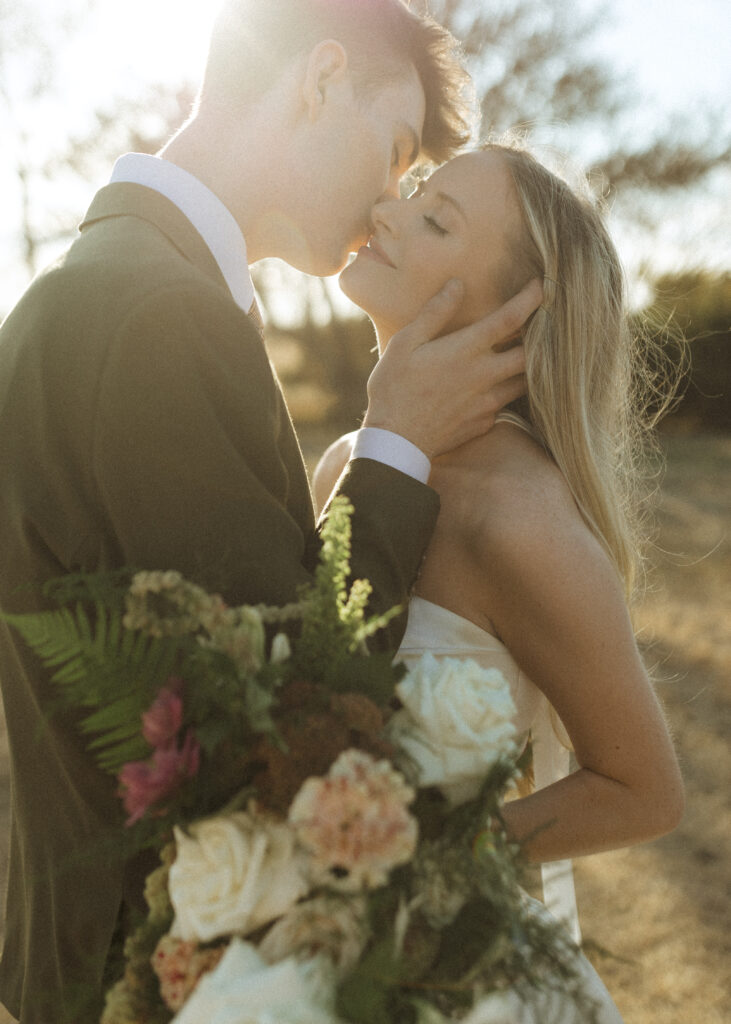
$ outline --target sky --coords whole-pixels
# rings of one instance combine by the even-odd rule
[[[27,146],[39,155],[50,151],[70,134],[83,132],[90,112],[117,94],[134,95],[146,82],[198,80],[204,62],[207,34],[217,5],[209,0],[78,0],[23,0],[23,7],[43,10],[44,24],[52,26],[67,13],[81,12],[84,28],[73,46],[54,47],[54,62],[60,69],[52,103],[38,104],[15,112],[15,125],[3,125],[0,114],[0,137],[11,138],[21,126]],[[597,26],[595,47],[610,60],[617,73],[630,75],[638,95],[635,124],[638,132],[654,124],[667,125],[680,116],[702,124],[711,106],[725,111],[726,132],[731,129],[731,3],[721,0],[607,0],[605,15]],[[731,198],[723,193],[729,186],[729,175],[691,200],[684,197],[676,218],[671,211],[649,252],[672,268],[688,261],[705,263],[716,269],[731,269]],[[7,308],[28,280],[17,251],[19,195],[7,156],[0,156],[0,311]],[[647,240],[643,231],[626,224],[616,239],[627,264],[644,259]],[[104,180],[91,183],[88,194],[79,197],[79,214],[83,212],[94,191]],[[689,254],[687,224],[694,225],[695,237]],[[594,0],[572,0],[576,3],[596,9]],[[682,222],[687,231],[672,230]]]

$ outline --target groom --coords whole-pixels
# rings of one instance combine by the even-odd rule
[[[247,264],[274,255],[311,274],[333,274],[370,235],[369,208],[384,195],[397,195],[399,180],[420,153],[440,162],[466,140],[466,116],[459,97],[464,78],[447,33],[394,0],[235,0],[227,5],[214,30],[206,73],[194,115],[158,158],[129,155],[117,162],[111,183],[97,194],[69,251],[31,285],[0,331],[0,605],[11,612],[42,608],[36,585],[61,573],[127,566],[177,569],[233,602],[286,602],[312,569],[318,543],[308,485],[293,427],[263,347]],[[140,881],[129,864],[90,856],[100,838],[123,826],[113,781],[95,770],[71,722],[48,716],[53,688],[35,660],[4,626],[0,626],[0,670],[12,761],[12,827],[5,946],[0,966],[0,999],[23,1024],[98,1021],[107,955],[121,912],[140,898]],[[513,336],[541,299],[531,288],[484,324],[447,336],[460,287],[436,296],[417,321],[394,339],[369,384],[369,406],[353,458],[338,486],[353,502],[353,572],[372,580],[376,610],[406,601],[437,517],[437,497],[426,484],[431,458],[488,428],[496,411],[522,391],[520,349],[496,354],[491,347]]]

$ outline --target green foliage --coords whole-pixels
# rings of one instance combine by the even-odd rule
[[[80,728],[88,735],[98,734],[88,743],[102,769],[113,774],[127,761],[143,757],[149,753],[149,747],[140,734],[140,719],[159,688],[173,671],[177,654],[175,646],[169,639],[159,640],[123,628],[120,608],[107,609],[99,600],[93,606],[91,615],[78,600],[73,607],[33,614],[4,616],[20,633],[52,672],[52,681],[60,688],[62,703],[73,708],[93,710],[81,719]],[[74,592],[78,592],[80,582],[76,578],[73,582]]]
[[[399,1020],[406,1024],[414,1019],[414,1015],[400,993],[399,986],[403,976],[403,967],[395,948],[393,936],[389,934],[376,940],[338,989],[336,1008],[339,1015],[353,1024],[382,1024],[386,1021]],[[407,1012],[405,1016],[395,1016],[394,1012],[398,1005]]]
[[[370,588],[366,581],[356,581],[348,589],[351,506],[342,498],[335,500],[323,534],[322,555],[312,584],[303,590],[299,613],[301,630],[288,663],[259,662],[257,629],[246,615],[239,615],[256,656],[248,669],[214,642],[203,626],[162,636],[152,635],[147,628],[126,628],[124,621],[132,572],[128,568],[114,573],[75,574],[51,581],[44,588],[45,596],[62,607],[39,613],[5,616],[40,657],[58,688],[60,706],[83,712],[79,727],[89,738],[88,747],[103,770],[116,775],[125,763],[149,757],[151,750],[141,733],[141,717],[172,675],[190,684],[185,689],[185,725],[194,725],[198,742],[222,781],[230,777],[223,760],[231,761],[231,788],[241,788],[234,781],[237,761],[219,753],[246,749],[255,737],[267,736],[280,744],[273,718],[279,688],[285,678],[307,678],[339,692],[358,691],[383,706],[389,701],[403,669],[392,667],[390,654],[367,656],[366,640],[389,621],[391,614],[369,617],[365,614]],[[151,615],[175,622],[187,607],[186,600],[195,588],[182,579],[161,591],[151,587],[146,600]],[[215,794],[232,795],[204,771],[197,781],[201,797],[189,804],[197,809]],[[181,811],[181,804],[170,804],[170,814]]]
[[[303,678],[314,679],[336,692],[356,690],[383,706],[391,697],[400,673],[391,668],[391,655],[363,657],[367,652],[366,641],[398,614],[399,608],[378,616],[366,617],[366,609],[371,590],[370,584],[363,580],[355,580],[349,589],[351,524],[352,507],[344,497],[336,497],[332,503],[322,533],[322,551],[313,584],[302,591],[303,613],[301,631],[293,656],[295,668]]]
[[[435,790],[421,790],[413,807],[420,824],[420,844],[414,861],[392,872],[388,888],[371,893],[369,905],[371,931],[375,937],[368,950],[338,990],[337,1012],[354,1024],[378,1024],[410,1022],[417,1024],[441,1024],[462,1016],[472,1006],[475,991],[488,991],[520,981],[528,992],[547,983],[572,989],[577,987],[572,947],[561,927],[547,915],[537,915],[518,890],[520,866],[517,846],[509,842],[500,822],[498,802],[517,770],[514,763],[504,758],[492,766],[476,799],[453,808]],[[440,892],[449,900],[457,893],[458,905],[450,921],[438,925],[429,918],[442,898]],[[577,988],[574,996],[588,1024],[596,1021],[592,1005]],[[434,870],[423,871],[424,857]],[[488,815],[494,816],[488,829]]]
[[[300,630],[291,643],[291,658],[281,648],[273,662],[264,647],[264,621],[280,621],[274,609],[230,608],[175,573],[140,573],[129,588],[129,575],[73,576],[46,589],[62,606],[52,611],[7,617],[49,668],[64,705],[79,713],[88,748],[105,770],[115,775],[129,761],[143,761],[126,780],[127,807],[135,826],[114,837],[116,857],[147,847],[160,849],[170,842],[171,828],[211,814],[227,814],[257,797],[268,810],[286,811],[305,777],[324,773],[351,737],[339,738],[337,714],[312,734],[325,758],[314,773],[310,747],[295,748],[300,722],[328,713],[331,704],[349,703],[332,695],[354,691],[379,705],[364,716],[363,734],[389,756],[381,711],[391,699],[401,670],[392,667],[390,655],[369,656],[365,642],[390,616],[367,617],[368,584],[350,584],[350,505],[336,498],[324,533],[322,555],[313,583],[302,592],[300,605],[286,608],[286,621],[298,614]],[[527,909],[518,888],[518,852],[503,829],[499,803],[518,768],[504,757],[491,766],[476,798],[454,808],[435,790],[421,790],[412,807],[421,837],[412,858],[391,871],[387,884],[366,894],[371,941],[336,991],[338,1013],[352,1024],[439,1024],[470,1007],[475,992],[553,975],[572,985],[572,953],[555,927]],[[172,910],[165,887],[172,854],[168,846],[162,866],[147,879],[148,919],[127,939],[125,975],[110,993],[105,1024],[130,1020],[164,1024],[170,1017],[161,1005],[150,956],[171,922]],[[185,742],[187,749],[164,747],[174,775],[159,786],[157,755],[143,738],[141,719],[164,687],[173,692],[156,707],[166,727],[172,719],[174,737],[163,727],[160,744]],[[337,736],[332,752],[322,738],[327,730]],[[277,721],[289,746],[278,745]]]

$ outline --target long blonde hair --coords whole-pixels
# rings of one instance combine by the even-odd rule
[[[527,413],[536,432],[564,475],[583,518],[614,563],[630,600],[642,575],[643,501],[651,427],[671,401],[672,385],[664,389],[659,383],[652,339],[631,331],[627,314],[624,275],[616,250],[603,221],[599,205],[586,183],[581,190],[571,187],[516,143],[487,143],[483,149],[501,154],[510,169],[522,215],[522,230],[513,241],[516,251],[502,286],[507,298],[532,277],[543,278],[544,300],[524,330],[528,388]]]

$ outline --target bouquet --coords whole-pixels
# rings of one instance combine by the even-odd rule
[[[581,1021],[592,1019],[573,966],[576,950],[556,925],[532,911],[520,887],[520,850],[506,837],[500,803],[520,772],[509,687],[501,675],[468,661],[437,662],[428,654],[408,672],[384,654],[369,654],[366,641],[394,615],[367,617],[368,582],[348,584],[351,507],[341,498],[332,505],[315,580],[292,606],[230,606],[173,571],[79,575],[48,585],[59,609],[10,619],[53,670],[61,701],[74,711],[100,768],[116,777],[126,819],[127,853],[150,847],[160,858],[144,890],[148,911],[125,938],[123,974],[107,994],[102,1024],[189,1024],[203,1021],[230,1024],[436,1024],[465,1019],[478,1024],[540,1019],[516,1014],[569,998]]]

